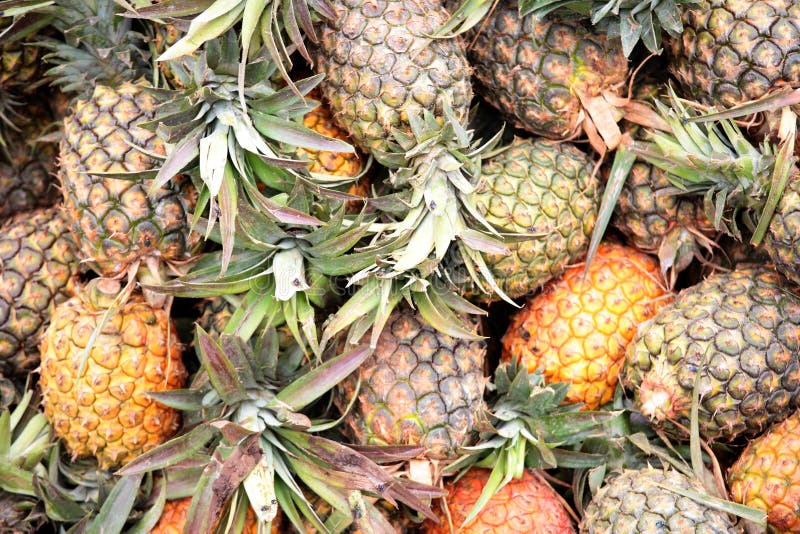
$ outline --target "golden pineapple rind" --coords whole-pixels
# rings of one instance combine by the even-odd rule
[[[189,234],[188,212],[193,208],[193,192],[188,180],[174,179],[148,197],[149,179],[126,180],[103,177],[90,173],[139,172],[157,169],[159,162],[134,146],[155,154],[165,154],[165,145],[155,133],[142,128],[139,124],[152,118],[157,101],[143,86],[125,82],[116,89],[97,84],[91,98],[77,101],[64,121],[65,130],[60,151],[60,178],[64,194],[65,206],[73,222],[74,230],[80,241],[82,258],[102,276],[116,276],[137,260],[154,257],[162,261],[180,261],[188,258],[199,236]]]
[[[6,221],[0,228],[0,376],[23,376],[38,365],[40,337],[47,325],[54,307],[72,296],[75,279],[79,271],[78,248],[67,221],[59,208],[48,208],[29,213],[20,214]]]
[[[180,413],[161,404],[148,397],[148,392],[172,390],[184,387],[187,375],[181,359],[181,348],[175,330],[164,310],[152,308],[141,295],[135,294],[111,316],[89,352],[83,376],[78,376],[82,357],[93,333],[107,310],[95,306],[86,294],[80,293],[56,308],[41,347],[41,386],[45,415],[53,426],[55,434],[63,440],[69,453],[78,458],[95,456],[103,469],[121,466],[170,438],[180,427]]]
[[[627,351],[623,383],[633,394],[637,407],[647,406],[652,392],[663,391],[673,406],[664,411],[688,429],[692,394],[697,370],[700,369],[698,418],[700,435],[709,440],[729,441],[741,435],[753,436],[786,417],[800,405],[800,363],[797,356],[800,351],[800,299],[788,290],[782,277],[773,271],[756,268],[743,268],[732,272],[713,275],[702,282],[684,290],[640,329]],[[650,408],[642,410],[667,432],[681,437],[686,434]]]
[[[375,351],[359,369],[340,384],[336,402],[343,410],[353,397],[360,376],[361,386],[356,403],[344,420],[359,443],[373,445],[423,445],[426,449],[426,456],[430,458],[452,458],[459,447],[471,442],[473,433],[483,419],[484,361],[486,350],[484,342],[456,339],[436,331],[412,310],[405,308],[393,312],[379,337]]]
[[[567,269],[561,278],[553,281],[541,292],[530,298],[525,306],[513,315],[508,330],[502,339],[504,360],[519,359],[530,371],[541,369],[547,382],[570,382],[566,401],[584,403],[587,409],[596,409],[612,400],[625,357],[625,351],[641,323],[649,319],[669,301],[657,262],[652,258],[634,249],[617,245],[605,244],[600,246],[586,273],[584,264]]]

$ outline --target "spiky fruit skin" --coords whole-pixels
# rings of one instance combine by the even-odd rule
[[[798,407],[800,388],[800,366],[797,355],[800,350],[800,299],[788,290],[783,279],[776,272],[758,268],[745,268],[731,272],[713,275],[702,282],[683,290],[672,303],[662,308],[652,320],[642,326],[627,351],[623,384],[633,392],[636,406],[647,416],[671,434],[685,437],[685,433],[667,420],[675,420],[688,429],[693,388],[698,371],[698,418],[700,435],[709,440],[729,441],[740,435],[752,436],[785,418]]]
[[[92,97],[76,101],[64,122],[64,133],[60,148],[60,179],[64,195],[64,203],[80,242],[82,258],[96,271],[103,276],[119,275],[136,261],[152,257],[160,261],[178,261],[187,259],[198,237],[190,234],[187,213],[194,207],[193,189],[187,180],[173,179],[151,196],[146,195],[152,181],[148,179],[127,180],[104,177],[91,173],[140,172],[158,169],[158,160],[133,147],[139,147],[150,153],[165,155],[165,144],[156,134],[141,127],[140,123],[153,118],[157,102],[143,85],[127,82],[116,88],[96,85]]]
[[[320,151],[303,148],[297,148],[296,153],[299,158],[303,158],[309,161],[308,170],[313,173],[325,174],[346,177],[353,177],[359,175],[362,167],[358,153],[349,153]],[[336,123],[331,110],[326,104],[322,103],[304,115],[303,120],[304,126],[320,134],[345,141],[351,142],[347,132]],[[316,99],[320,98],[319,91],[313,90],[308,96]]]
[[[326,76],[321,90],[338,121],[363,151],[375,154],[400,151],[393,141],[395,129],[410,134],[408,113],[428,110],[441,118],[445,103],[449,104],[459,119],[466,118],[472,97],[469,68],[462,39],[428,39],[449,17],[438,0],[336,0],[331,3],[336,15],[334,20],[322,25],[320,29],[320,43],[316,50],[317,69]]]
[[[484,254],[484,258],[501,289],[512,298],[524,296],[560,274],[572,263],[581,258],[588,248],[589,240],[596,219],[601,189],[598,180],[592,176],[593,165],[590,158],[571,144],[536,140],[516,139],[508,149],[483,164],[481,179],[474,194],[475,205],[488,221],[502,232],[530,235],[530,240],[508,243],[510,255]],[[479,294],[472,288],[466,287],[466,294]]]
[[[669,471],[647,468],[640,470],[626,470],[611,480],[597,492],[586,509],[579,531],[583,534],[634,534],[638,533],[659,534],[681,534],[685,533],[712,534],[739,533],[732,517],[722,512],[711,509],[691,498],[680,495],[668,488],[672,487],[702,493],[706,493],[701,484],[674,470]]]
[[[0,220],[22,212],[51,206],[59,200],[60,194],[51,175],[55,172],[57,146],[53,143],[35,141],[44,134],[53,119],[50,109],[45,103],[34,97],[29,97],[24,103],[24,107],[13,112],[25,115],[13,118],[19,132],[6,127],[0,134],[0,144],[5,143],[5,147],[0,148]]]
[[[218,335],[223,332],[236,309],[223,297],[204,298],[200,305],[200,315],[197,320],[197,324],[207,332],[214,335]]]
[[[627,77],[627,60],[618,39],[610,40],[603,34],[593,32],[590,25],[576,18],[552,15],[541,20],[533,14],[520,18],[516,2],[502,0],[491,12],[484,26],[480,26],[469,56],[478,83],[476,90],[507,117],[515,126],[552,139],[565,139],[581,132],[584,113],[580,95],[586,98],[596,97],[609,90],[615,92],[623,86]]]
[[[572,522],[557,493],[538,475],[526,469],[520,479],[514,478],[494,495],[473,521],[464,526],[464,521],[479,497],[489,478],[491,469],[472,468],[456,482],[447,483],[446,505],[455,530],[464,534],[516,533],[523,534],[571,534],[575,532]],[[451,534],[447,517],[441,509],[434,507],[441,522],[438,526],[429,520],[425,523],[424,532],[428,534]]]
[[[672,53],[671,70],[687,91],[696,99],[707,104],[729,107],[764,96],[772,88],[783,85],[800,86],[800,4],[793,0],[705,0],[683,10],[684,31],[681,37],[672,40]]]
[[[484,361],[486,351],[485,342],[456,339],[437,331],[412,310],[404,307],[393,311],[380,335],[373,353],[358,370],[340,384],[336,403],[343,411],[353,397],[359,378],[361,387],[354,405],[344,420],[358,443],[372,445],[402,445],[425,446],[427,458],[451,458],[459,447],[469,443],[479,423],[483,421]]]
[[[191,497],[167,500],[157,524],[150,530],[149,534],[183,534],[184,530],[184,526],[188,518],[188,514],[191,504]],[[248,508],[244,526],[241,531],[242,534],[258,534],[258,524],[255,514],[249,506]],[[271,534],[278,534],[280,531],[280,514],[276,517],[277,521],[272,522]]]
[[[11,89],[27,91],[36,82],[40,81],[43,65],[40,47],[31,45],[28,41],[36,40],[37,36],[8,43],[0,44],[0,88],[7,90]]]
[[[583,264],[567,269],[562,277],[551,282],[539,293],[529,299],[525,306],[513,315],[506,334],[502,338],[502,360],[518,359],[531,371],[541,368],[547,381],[571,383],[565,400],[585,404],[587,409],[596,409],[612,399],[623,363],[626,349],[641,323],[653,317],[659,308],[668,302],[666,290],[656,260],[632,248],[611,244],[603,244],[598,249],[587,271]]]
[[[88,287],[56,308],[41,347],[41,386],[45,415],[73,457],[96,457],[102,470],[123,465],[168,439],[179,429],[180,413],[155,401],[147,393],[183,388],[188,376],[181,360],[181,349],[175,329],[164,310],[151,307],[140,294],[134,294],[108,319],[87,355],[84,374],[78,375],[85,350],[95,329],[100,325],[113,297],[101,296],[91,282]]]
[[[775,265],[776,269],[795,284],[800,285],[800,174],[796,173],[786,185],[769,225],[764,240],[764,248]]]
[[[732,501],[767,511],[767,520],[774,531],[782,533],[800,532],[800,411],[776,425],[750,443],[728,472],[728,482]]]
[[[18,215],[6,221],[0,228],[0,376],[21,377],[39,365],[39,338],[49,322],[53,309],[72,295],[80,267],[77,255],[77,244],[71,233],[69,223],[65,218],[60,208],[48,208]]]

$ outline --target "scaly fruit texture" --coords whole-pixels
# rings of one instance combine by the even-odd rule
[[[459,119],[466,118],[472,96],[469,68],[461,39],[428,39],[447,18],[447,13],[437,0],[385,0],[377,2],[363,2],[359,0],[337,0],[331,4],[337,16],[320,28],[320,43],[316,51],[318,70],[327,76],[321,90],[338,121],[362,149],[375,155],[401,151],[393,140],[395,128],[410,135],[409,114],[431,110],[441,117],[445,103],[450,105]]]
[[[767,521],[775,532],[785,533],[800,532],[800,412],[797,412],[786,420],[774,426],[764,434],[751,442],[728,472],[728,481],[732,501],[763,510],[767,513]]]
[[[689,429],[693,389],[697,380],[698,396],[698,418],[700,435],[709,440],[729,441],[740,435],[751,436],[784,419],[798,407],[800,388],[800,365],[797,356],[800,350],[800,298],[791,293],[779,274],[760,268],[744,268],[732,272],[713,275],[702,282],[684,290],[640,329],[627,351],[623,384],[634,393],[635,404],[643,414],[672,434],[685,437],[685,429]],[[683,426],[682,431],[673,421]]]
[[[309,161],[308,170],[313,173],[332,175],[346,177],[355,177],[361,172],[362,166],[359,154],[351,152],[336,152],[320,151],[307,148],[297,147],[296,154],[299,159],[305,159]],[[303,118],[303,125],[319,134],[349,142],[350,138],[346,131],[339,127],[334,118],[331,110],[325,103],[321,103],[317,107],[305,114]],[[319,99],[321,95],[317,89],[309,93],[308,98]]]
[[[680,494],[670,488],[698,493],[704,493],[703,485],[674,470],[664,471],[652,468],[647,468],[640,470],[625,470],[613,478],[597,492],[586,509],[580,528],[581,534],[626,534],[630,533],[667,534],[699,533],[710,534],[739,533],[733,518],[726,514],[708,507],[692,498]]]
[[[532,15],[520,17],[517,2],[503,0],[493,10],[483,26],[479,26],[469,55],[478,83],[477,90],[516,126],[541,136],[559,140],[576,137],[591,123],[587,132],[598,131],[604,134],[608,128],[615,128],[615,121],[603,96],[607,93],[618,97],[628,75],[627,61],[618,38],[610,39],[604,34],[594,32],[587,21],[561,13],[542,18]],[[600,113],[599,99],[604,101],[605,110]]]
[[[630,247],[602,243],[587,270],[582,264],[568,269],[562,277],[552,282],[541,292],[530,298],[525,306],[513,315],[507,331],[502,340],[504,362],[516,357],[532,372],[540,368],[548,382],[565,382],[571,384],[566,398],[568,402],[583,403],[587,409],[594,410],[612,400],[627,347],[640,324],[654,316],[658,309],[668,302],[667,293],[656,260]]]
[[[185,498],[174,499],[166,501],[161,515],[157,523],[149,532],[149,534],[182,534],[184,529],[191,503],[191,497],[183,497]],[[258,523],[252,508],[248,506],[244,525],[241,531],[242,534],[258,534]],[[280,514],[272,523],[271,534],[278,534],[280,531]]]
[[[5,90],[13,89],[27,91],[35,84],[41,81],[42,64],[41,49],[37,46],[32,45],[31,42],[36,40],[36,36],[30,38],[26,38],[0,44],[0,89]]]
[[[575,530],[571,519],[561,499],[549,484],[537,472],[525,469],[520,478],[514,478],[494,494],[479,514],[470,523],[464,523],[488,481],[491,469],[473,468],[455,482],[450,482],[446,484],[448,493],[443,504],[448,510],[447,515],[441,509],[437,512],[441,524],[437,525],[430,521],[426,522],[424,529],[425,534],[451,534],[448,516],[456,531],[465,534],[513,533],[524,534],[573,534]]]
[[[526,234],[531,237],[522,241],[506,243],[511,251],[510,255],[484,254],[485,259],[501,289],[512,298],[524,296],[560,274],[586,252],[597,215],[601,186],[593,174],[593,163],[589,157],[571,144],[540,140],[534,141],[516,138],[507,150],[483,163],[480,182],[474,195],[476,206],[489,222],[502,232],[513,234]],[[465,293],[474,295],[478,292],[468,285]]]
[[[7,220],[0,228],[0,376],[21,377],[39,365],[39,338],[49,322],[53,309],[72,295],[79,269],[78,248],[67,221],[60,208],[48,208],[18,215]]]
[[[425,322],[421,315],[407,307],[400,307],[391,314],[378,339],[376,349],[358,370],[340,384],[337,399],[338,406],[344,410],[353,398],[359,379],[361,383],[355,403],[344,419],[358,443],[372,445],[420,445],[426,447],[426,456],[430,458],[451,458],[459,447],[471,442],[473,433],[483,419],[484,406],[483,395],[485,386],[484,371],[485,345],[484,341],[457,339],[439,332]],[[473,322],[473,331],[478,330]]]
[[[762,97],[775,87],[787,85],[797,87],[800,83],[800,4],[793,0],[702,0],[683,10],[684,30],[682,36],[672,40],[672,53],[671,70],[687,91],[696,99],[706,104],[729,107]]]
[[[119,283],[109,279],[95,279],[55,309],[50,326],[44,335],[41,351],[41,386],[45,414],[73,458],[95,456],[103,470],[122,465],[170,438],[179,429],[180,419],[178,411],[160,404],[148,396],[149,392],[165,391],[184,387],[187,375],[181,359],[181,348],[175,330],[164,310],[151,307],[140,294],[134,294],[111,315],[103,326],[103,319],[119,294]],[[102,328],[96,339],[91,338],[101,324]],[[90,343],[83,373],[79,375]]]
[[[151,179],[117,179],[91,173],[132,173],[150,171],[158,168],[158,160],[144,152],[164,155],[165,144],[156,134],[141,127],[142,123],[152,118],[158,101],[142,84],[126,82],[115,88],[98,84],[90,97],[76,100],[69,115],[64,119],[64,133],[60,149],[60,168],[59,175],[64,193],[65,206],[80,242],[82,258],[102,276],[119,275],[136,261],[151,258],[161,261],[180,261],[188,258],[198,236],[190,235],[188,215],[194,204],[193,189],[188,180],[174,179],[148,196]]]

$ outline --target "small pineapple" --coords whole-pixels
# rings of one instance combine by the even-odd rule
[[[41,335],[46,328],[55,307],[72,296],[79,271],[78,246],[70,230],[70,225],[60,208],[48,208],[15,216],[0,225],[0,376],[20,378],[39,365],[39,344]]]
[[[582,265],[572,267],[560,278],[552,282],[542,291],[529,299],[526,306],[513,315],[508,329],[502,340],[504,361],[517,358],[531,371],[540,368],[548,382],[565,382],[571,384],[566,401],[582,403],[591,411],[609,402],[613,397],[627,347],[641,323],[651,318],[669,299],[656,260],[632,248],[611,244],[602,244],[587,269]]]
[[[773,531],[783,533],[800,532],[800,412],[796,412],[789,418],[773,427],[750,443],[727,474],[732,501],[764,510],[767,514],[767,520]]]
[[[483,418],[484,371],[485,345],[484,341],[456,339],[435,330],[416,311],[402,306],[394,311],[380,334],[375,351],[359,369],[340,384],[336,403],[344,410],[353,398],[357,382],[361,383],[357,399],[345,418],[345,422],[358,443],[373,445],[422,445],[428,458],[452,458],[459,447],[469,443]]]
[[[639,470],[624,470],[609,481],[595,495],[585,511],[584,517],[580,525],[580,532],[586,534],[625,534],[629,533],[674,534],[702,533],[707,534],[737,534],[739,530],[733,518],[723,512],[711,508],[692,498],[683,495],[669,488],[704,493],[703,485],[674,470],[665,471],[649,467]]]
[[[185,497],[183,498],[167,500],[158,522],[149,532],[149,534],[183,534],[184,528],[191,503],[191,497]],[[251,507],[248,506],[245,523],[241,531],[242,534],[257,534],[259,530],[255,515]],[[277,534],[281,532],[280,527],[281,526],[280,515],[272,522],[271,534]]]
[[[672,40],[671,70],[689,94],[699,101],[711,105],[729,107],[762,97],[775,88],[781,86],[800,87],[800,71],[797,67],[797,56],[800,51],[800,5],[794,0],[701,0],[683,10],[684,31],[681,36]]]
[[[441,509],[438,514],[440,522],[437,526],[431,521],[426,522],[424,529],[425,534],[451,534],[449,520],[456,531],[465,534],[474,534],[496,532],[523,534],[574,534],[575,528],[562,499],[538,472],[525,469],[520,478],[515,478],[494,494],[479,514],[467,524],[463,523],[478,500],[491,472],[489,469],[473,468],[455,482],[450,481],[446,485],[448,493],[442,506],[447,506],[447,514]]]
[[[484,162],[481,172],[481,179],[473,196],[478,210],[501,232],[528,235],[529,239],[507,243],[511,254],[484,254],[485,259],[501,289],[514,299],[529,294],[560,274],[571,264],[579,260],[588,249],[589,239],[596,219],[601,187],[592,172],[593,164],[590,158],[571,144],[540,140],[536,141],[517,138],[506,150]],[[467,296],[480,294],[467,277],[464,287]]]
[[[643,414],[672,434],[685,437],[688,428],[693,392],[696,382],[699,394],[698,415],[700,435],[709,440],[729,441],[740,435],[753,436],[796,410],[800,401],[800,365],[797,355],[800,350],[800,298],[790,292],[785,282],[777,273],[761,268],[742,268],[732,272],[713,275],[702,282],[683,291],[648,322],[642,325],[628,348],[622,383],[633,392],[636,405]]]
[[[41,85],[43,65],[41,49],[31,43],[39,37],[34,35],[10,42],[0,43],[0,90],[29,91],[37,85]]]
[[[362,164],[358,153],[350,152],[336,152],[318,151],[307,148],[297,147],[296,152],[298,159],[305,159],[309,160],[308,170],[313,173],[349,177],[357,176],[362,171]],[[345,130],[339,127],[329,106],[321,102],[317,107],[305,114],[303,118],[303,125],[320,134],[345,141],[350,142],[350,137]],[[319,91],[315,89],[306,96],[310,98],[319,100],[321,96]]]
[[[177,411],[160,404],[147,395],[151,392],[183,388],[188,376],[181,360],[181,348],[175,330],[164,310],[151,307],[140,294],[134,294],[122,305],[115,303],[120,291],[120,284],[115,280],[99,278],[90,282],[73,297],[56,308],[41,347],[41,376],[40,381],[46,417],[53,423],[55,434],[65,442],[68,451],[75,458],[95,456],[103,469],[120,466],[170,438],[179,429],[180,417]],[[87,354],[85,350],[91,342],[95,330],[102,325],[102,329]],[[114,305],[108,321],[103,325],[104,317]]]

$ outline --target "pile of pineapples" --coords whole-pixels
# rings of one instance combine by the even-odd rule
[[[800,2],[778,0],[0,0],[0,532],[303,533],[717,533],[800,532],[800,174],[797,126],[800,109]]]

